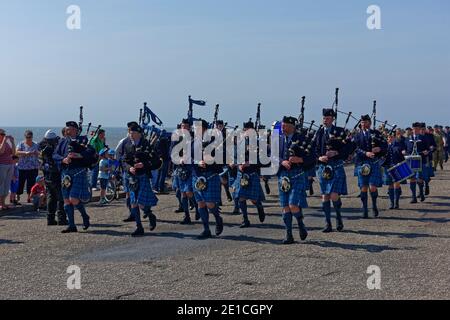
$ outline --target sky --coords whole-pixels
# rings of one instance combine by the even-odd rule
[[[268,124],[287,115],[298,116],[300,97],[306,96],[306,118],[319,120],[322,108],[332,104],[336,87],[340,87],[340,108],[358,115],[371,113],[373,100],[378,100],[378,118],[404,127],[419,119],[430,124],[450,124],[450,2],[446,0],[415,1],[397,0],[349,0],[343,1],[321,0],[282,0],[276,1],[254,0],[121,0],[39,0],[0,0],[0,38],[2,43],[0,53],[0,126],[58,126],[69,120],[78,120],[79,105],[84,105],[85,121],[109,126],[124,127],[127,121],[137,120],[140,107],[145,100],[167,127],[172,127],[187,115],[187,95],[208,101],[208,107],[194,109],[196,116],[212,120],[215,104],[220,103],[220,117],[234,125],[255,117],[257,104],[262,103],[262,122]],[[66,27],[67,7],[74,4],[81,8],[81,30],[71,30]],[[368,6],[374,4],[381,8],[381,30],[368,30],[366,23]]]

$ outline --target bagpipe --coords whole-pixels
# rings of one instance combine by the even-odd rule
[[[373,110],[372,114],[373,122],[373,133],[371,134],[372,148],[380,148],[387,143],[386,138],[381,132],[377,130],[377,102],[378,101],[374,100],[373,105]],[[386,156],[386,152],[380,152],[376,154],[376,158],[382,161],[385,156]],[[387,124],[387,121],[384,123]]]
[[[152,170],[158,170],[162,167],[163,163],[162,157],[161,150],[159,150],[159,145],[162,138],[165,137],[165,131],[163,128],[163,123],[161,119],[148,107],[147,102],[144,102],[144,105],[139,114],[139,124],[143,131],[142,134],[144,140],[148,142],[145,150],[139,150],[149,155]]]

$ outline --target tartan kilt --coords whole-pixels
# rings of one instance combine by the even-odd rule
[[[295,169],[287,171],[285,170],[281,171],[278,177],[279,202],[281,207],[286,207],[290,205],[297,206],[301,208],[308,208],[306,189],[308,185],[307,183],[307,173],[301,173],[301,169]],[[291,188],[289,192],[283,192],[281,189],[281,182],[283,177],[289,177],[291,184]]]
[[[179,177],[177,175],[173,174],[172,179],[172,189],[175,190],[179,189]]]
[[[265,201],[265,196],[260,183],[259,175],[256,173],[250,174],[250,179],[249,186],[245,188],[241,187],[240,183],[243,173],[239,171],[237,177],[234,182],[233,187],[234,193],[233,191],[233,196],[235,199],[244,198],[249,200],[260,201]]]
[[[154,193],[152,187],[150,178],[146,174],[135,177],[139,180],[139,189],[137,197],[135,191],[130,191],[130,198],[132,204],[136,204],[142,206],[149,206],[153,207],[157,205],[158,199]]]
[[[63,198],[67,200],[68,198],[78,199],[83,202],[90,201],[91,197],[90,187],[86,168],[79,168],[73,169],[63,170],[61,177],[63,182],[64,175],[69,175],[72,179],[71,187],[68,189],[62,186],[62,192]]]
[[[360,189],[364,186],[371,186],[382,187],[383,185],[383,179],[382,175],[381,166],[378,162],[370,161],[366,162],[366,163],[370,164],[371,168],[371,172],[369,176],[363,176],[360,172],[361,167],[365,164],[363,163],[362,163],[357,166],[358,178],[358,185]]]
[[[317,171],[317,175],[319,178],[319,183],[321,190],[321,195],[328,195],[332,193],[336,193],[340,195],[347,195],[348,193],[347,185],[346,176],[345,170],[343,165],[343,161],[339,161],[333,162],[328,163],[334,168],[334,175],[333,179],[329,180],[324,179],[322,175],[324,170],[327,166],[320,164]]]
[[[430,181],[429,170],[426,163],[422,163],[422,172],[417,172],[415,178],[418,179],[423,180],[427,182],[429,182]]]
[[[193,192],[193,178],[192,173],[189,169],[189,175],[186,180],[181,179],[178,175],[177,177],[178,189],[182,192]]]
[[[222,186],[220,177],[217,173],[209,172],[203,175],[207,180],[207,186],[206,190],[202,191],[198,191],[195,187],[196,179],[197,181],[197,176],[193,173],[192,183],[192,187],[194,191],[194,195],[197,202],[219,203],[221,200],[221,196]]]

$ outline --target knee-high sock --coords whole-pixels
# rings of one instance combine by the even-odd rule
[[[130,212],[131,215],[131,198],[129,197],[127,198],[126,199],[126,205]]]
[[[377,209],[377,205],[378,191],[374,191],[376,192],[370,192],[372,201],[372,205],[373,209]]]
[[[331,224],[331,203],[330,201],[326,201],[322,203],[322,208],[325,215],[326,222],[327,224]]]
[[[333,206],[336,212],[336,218],[337,220],[341,220],[342,219],[341,210],[342,206],[342,202],[341,199],[336,200],[338,201],[333,201]]]
[[[363,205],[364,212],[367,212],[368,210],[368,192],[362,192],[361,190],[361,201]]]
[[[215,218],[217,224],[221,224],[222,222],[222,218],[221,218],[218,206],[217,205],[213,207],[214,208],[209,209],[209,211]]]
[[[75,206],[77,210],[81,213],[82,218],[85,225],[89,222],[89,218],[90,218],[87,213],[84,204],[80,202],[79,204]]]
[[[419,194],[420,196],[424,196],[424,183],[420,183],[420,182],[418,183],[419,189]]]
[[[136,225],[138,228],[142,228],[142,224],[140,215],[140,211],[139,207],[136,207],[131,209],[133,217],[135,218]]]
[[[182,198],[181,192],[178,188],[176,192],[176,197],[178,201],[180,209],[181,208],[182,208],[181,196]]]
[[[243,201],[239,201],[239,205],[241,212],[243,216],[244,221],[247,222],[248,220],[247,201],[245,200]]]
[[[74,216],[74,206],[71,204],[67,204],[63,206],[66,213],[68,219],[69,227],[72,228],[76,228]]]
[[[235,209],[239,209],[240,207],[239,203],[239,199],[237,198],[235,198],[234,201],[234,207]]]
[[[395,206],[395,199],[396,189],[389,189],[388,192],[391,204],[391,206]]]
[[[283,219],[285,226],[287,234],[290,235],[292,234],[292,222],[293,218],[292,213],[288,212],[287,213],[283,213]]]
[[[300,211],[296,213],[292,213],[292,214],[296,219],[299,226],[300,227],[305,227],[304,222],[304,218],[301,208]]]
[[[412,194],[412,198],[415,200],[417,197],[416,193],[417,183],[415,182],[410,182],[410,187]]]
[[[400,205],[399,204],[399,202],[402,192],[401,188],[397,188],[399,189],[394,189],[395,203],[396,206]]]
[[[199,207],[199,213],[204,227],[204,231],[209,231],[209,215],[208,211],[206,207],[204,208]]]
[[[189,201],[187,197],[182,197],[181,201],[182,207],[184,211],[185,215],[185,218],[190,218],[189,203]]]

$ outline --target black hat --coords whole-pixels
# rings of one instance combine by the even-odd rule
[[[440,129],[442,127],[438,125],[435,125],[434,128],[436,129]]]
[[[127,127],[130,128],[134,126],[139,126],[139,124],[137,122],[133,121],[128,123],[127,122]]]
[[[69,121],[67,122],[66,123],[66,127],[72,127],[76,129],[80,129],[79,128],[78,124],[74,121]]]
[[[427,123],[421,123],[420,126],[423,130],[424,129],[427,127],[426,124]]]
[[[243,127],[245,129],[254,129],[254,123],[250,121],[249,121],[245,123],[244,122]]]
[[[371,121],[371,117],[368,115],[362,115],[361,118],[362,121]]]
[[[433,130],[433,127],[429,126],[426,128],[429,130]]]
[[[222,120],[217,120],[216,123],[216,125],[224,125],[224,121]]]
[[[412,124],[412,128],[421,128],[421,123],[417,122],[416,122]]]
[[[293,117],[289,116],[285,116],[282,121],[283,123],[290,124],[295,126],[297,123],[297,119]]]
[[[191,121],[190,123],[189,119],[182,119],[181,124],[184,124],[191,125]]]
[[[410,127],[408,127],[404,130],[407,131],[411,131],[413,129]]]
[[[209,125],[207,121],[202,119],[201,121],[202,129],[208,129],[209,127]]]
[[[333,109],[328,108],[324,108],[323,111],[323,116],[325,117],[332,116],[330,117],[335,117],[336,115]]]
[[[142,128],[138,125],[133,125],[129,128],[131,132],[143,133],[142,132]]]

